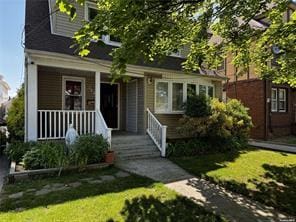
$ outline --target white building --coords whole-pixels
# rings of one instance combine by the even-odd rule
[[[3,76],[1,74],[0,77],[0,104],[2,104],[7,101],[9,100],[9,96],[8,93],[10,89],[10,88],[7,82],[5,81]]]

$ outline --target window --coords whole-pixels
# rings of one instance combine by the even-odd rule
[[[208,86],[208,91],[207,95],[212,98],[213,98],[214,94],[214,87],[212,86]]]
[[[222,71],[225,70],[226,64],[226,59],[223,59],[223,60],[219,66],[217,68],[218,71]]]
[[[197,91],[196,90],[196,85],[194,84],[187,84],[187,99],[189,96],[193,96],[196,95]]]
[[[72,78],[68,77],[70,78],[64,78],[64,94],[63,105],[65,110],[82,110],[84,107],[84,97],[83,99],[84,93],[83,94],[84,86],[84,80],[79,78]]]
[[[204,85],[199,85],[199,94],[202,95],[206,95],[207,93],[206,86]]]
[[[183,83],[173,83],[172,100],[172,110],[175,111],[182,111],[183,101]]]
[[[287,110],[287,96],[286,89],[280,88],[272,88],[271,95],[271,111],[274,112],[286,112]]]
[[[161,112],[165,112],[169,111],[168,100],[168,82],[157,82],[156,85],[156,110]]]
[[[181,82],[172,80],[156,80],[155,89],[155,111],[158,113],[181,113],[184,111],[183,106],[189,96],[197,94],[198,84],[192,83]],[[214,87],[209,85],[200,85],[199,87],[200,93],[204,93],[206,95],[213,97],[214,95]]]
[[[278,104],[279,110],[279,112],[286,112],[286,90],[284,89],[278,89],[278,93],[279,103],[278,102],[279,106]]]
[[[116,42],[120,43],[120,38],[113,35],[110,35],[109,40],[112,42]]]
[[[89,2],[85,4],[85,19],[86,21],[90,21],[94,19],[98,13],[98,11],[97,7],[95,3],[91,3]]]

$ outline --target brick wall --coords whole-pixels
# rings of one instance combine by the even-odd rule
[[[245,106],[249,108],[249,114],[251,115],[254,126],[251,131],[251,138],[258,139],[265,139],[265,110],[264,106],[265,102],[264,85],[264,81],[256,79],[252,79],[250,80],[243,80],[236,82],[232,82],[225,85],[225,89],[227,94],[227,98],[236,98],[240,100]]]

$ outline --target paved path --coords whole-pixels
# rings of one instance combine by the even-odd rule
[[[2,155],[0,155],[0,194],[1,192],[4,180],[4,178],[7,174],[9,169],[9,163],[6,157]]]
[[[249,143],[249,145],[262,148],[267,149],[278,151],[290,152],[291,153],[296,153],[296,146],[283,145],[283,144],[270,143],[266,141],[260,141],[250,140]]]
[[[192,199],[206,208],[219,214],[223,214],[227,218],[232,221],[242,222],[267,221],[278,221],[287,218],[286,216],[273,210],[271,207],[268,207],[242,196],[228,191],[216,185],[210,183],[202,179],[197,178],[191,175],[167,159],[159,158],[150,159],[132,160],[115,163],[118,167],[130,172],[138,174],[165,183],[167,187],[172,189],[179,193]]]

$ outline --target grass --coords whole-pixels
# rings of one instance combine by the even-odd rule
[[[278,152],[263,150],[253,148],[249,148],[239,152],[233,152],[212,154],[194,157],[186,157],[172,158],[173,161],[186,170],[196,175],[207,179],[223,186],[230,190],[246,195],[267,205],[269,205],[288,213],[292,215],[296,215],[296,155]]]
[[[8,199],[4,200],[0,206],[0,221],[8,221],[12,222],[23,221],[41,222],[52,221],[73,221],[77,222],[84,221],[109,221],[124,221],[128,222],[141,221],[165,222],[166,221],[225,221],[222,218],[206,211],[205,209],[186,198],[177,195],[174,191],[170,190],[160,183],[156,183],[150,179],[131,174],[130,176],[99,184],[90,184],[83,181],[81,186],[67,190],[54,192],[43,196],[34,196],[33,193],[25,193],[24,197],[17,201]],[[15,184],[5,186],[4,193],[6,195],[34,188],[39,189],[46,185],[54,183],[71,183],[83,178],[98,178],[102,174],[110,175],[114,174],[118,171],[115,167],[103,170],[72,174],[59,177],[20,182]],[[26,208],[21,210],[18,208]]]

